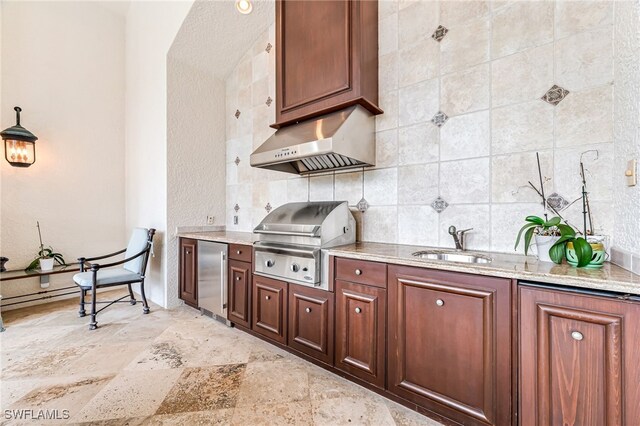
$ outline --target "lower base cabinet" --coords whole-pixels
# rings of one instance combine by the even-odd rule
[[[287,344],[286,334],[287,330],[287,290],[288,284],[285,282],[254,275],[252,286],[252,302],[253,306],[252,319],[252,330],[262,335],[282,344]]]
[[[580,425],[585,426],[640,425],[640,351],[637,343],[640,339],[640,303],[531,287],[519,287],[520,315],[519,325],[520,343],[520,364],[519,368],[520,400],[519,410],[521,425]]]
[[[337,280],[335,285],[336,297],[336,356],[335,367],[380,388],[384,388],[385,380],[386,294],[386,290],[382,288],[341,281]]]
[[[251,269],[251,263],[234,260],[229,260],[228,275],[228,303],[227,316],[228,320],[237,325],[248,328],[251,328],[251,298],[252,294]]]
[[[388,331],[388,391],[464,425],[506,425],[511,423],[511,280],[391,265],[388,269],[389,326]]]
[[[288,322],[288,346],[328,364],[333,364],[334,346],[334,305],[333,294],[324,290],[289,284],[288,295],[289,295],[288,306],[289,317]]]

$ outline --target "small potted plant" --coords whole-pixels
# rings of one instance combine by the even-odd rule
[[[538,253],[538,258],[540,261],[551,262],[552,260],[549,256],[549,250],[561,237],[563,229],[567,228],[573,231],[568,225],[561,223],[561,218],[556,216],[548,220],[543,219],[537,216],[528,216],[525,220],[525,224],[518,233],[514,248],[517,249],[524,232],[524,249],[525,255],[527,255],[533,238],[535,235],[535,242]]]
[[[39,234],[40,248],[38,254],[35,258],[29,265],[25,270],[30,271],[35,270],[39,265],[41,271],[49,271],[53,270],[54,263],[61,265],[66,265],[65,261],[62,254],[53,251],[52,247],[44,247],[41,236],[39,222],[37,222],[38,234]]]

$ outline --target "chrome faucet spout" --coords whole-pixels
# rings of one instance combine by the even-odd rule
[[[453,237],[456,250],[459,251],[465,251],[464,244],[464,237],[466,232],[473,230],[473,228],[470,228],[462,230],[457,230],[455,226],[451,225],[448,230],[449,234]]]

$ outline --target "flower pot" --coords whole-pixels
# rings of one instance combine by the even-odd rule
[[[552,262],[552,261],[549,255],[549,249],[557,242],[560,237],[558,236],[551,236],[535,235],[535,244],[537,249],[538,257],[538,261],[548,262]]]
[[[49,271],[53,270],[54,264],[54,259],[52,258],[42,258],[39,260],[40,266],[40,270],[43,271]]]
[[[590,243],[593,252],[591,261],[584,268],[598,268],[602,267],[606,257],[605,246],[601,243]],[[567,242],[566,247],[566,254],[567,262],[572,266],[577,267],[578,261],[573,244],[572,242]]]

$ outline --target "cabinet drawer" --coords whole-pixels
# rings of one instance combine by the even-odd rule
[[[336,267],[335,278],[339,280],[347,281],[370,285],[383,288],[387,287],[387,265],[382,263],[372,262],[352,259],[336,258]]]
[[[252,247],[248,245],[229,244],[229,259],[232,259],[240,261],[252,263]]]

